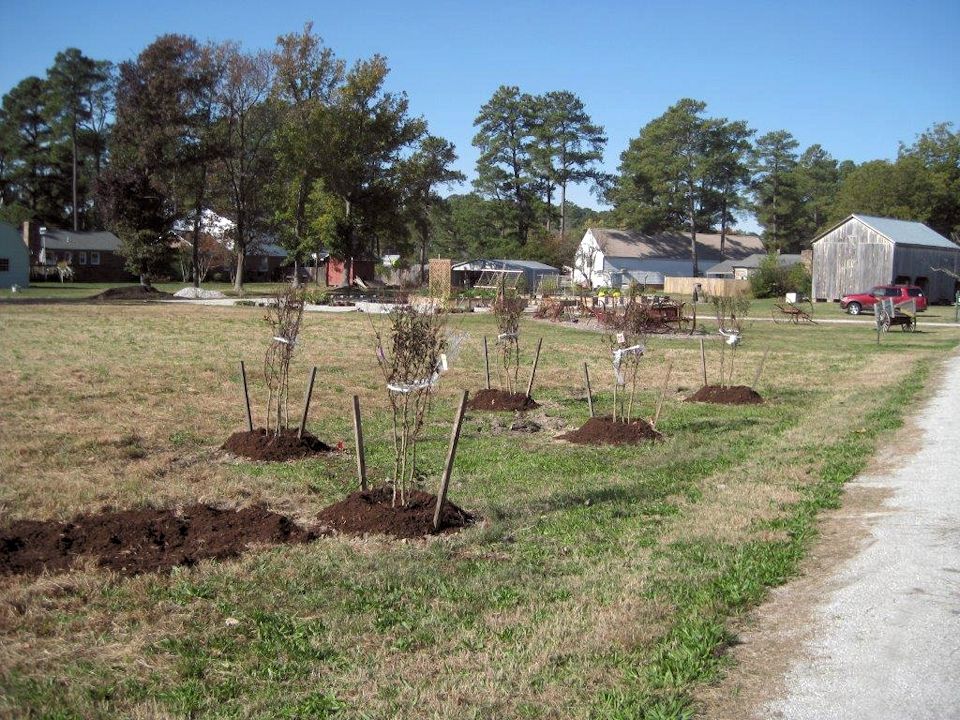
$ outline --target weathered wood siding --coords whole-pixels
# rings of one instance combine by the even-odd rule
[[[858,220],[851,219],[813,243],[813,263],[812,296],[818,300],[838,300],[845,294],[862,292],[875,285],[889,283],[893,280],[894,244]]]
[[[960,250],[903,245],[898,245],[894,252],[893,281],[902,280],[907,283],[919,285],[924,288],[924,293],[931,303],[950,301],[954,299],[957,284],[955,279],[943,273],[935,271],[932,268],[944,268],[956,273],[960,270]]]

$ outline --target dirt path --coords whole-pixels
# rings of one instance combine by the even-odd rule
[[[825,519],[820,538],[800,578],[773,592],[769,601],[748,618],[739,632],[742,643],[732,652],[736,666],[719,686],[704,690],[705,717],[714,719],[769,718],[789,719],[850,718],[893,719],[960,718],[960,462],[960,355],[949,360],[935,393],[869,471],[848,484],[842,508]]]

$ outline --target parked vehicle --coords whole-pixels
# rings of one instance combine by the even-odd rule
[[[915,300],[917,312],[921,312],[927,310],[927,300],[920,287],[909,285],[879,285],[867,292],[845,295],[840,302],[841,309],[852,315],[858,315],[864,310],[871,310],[879,299],[892,299],[895,306],[910,300]]]

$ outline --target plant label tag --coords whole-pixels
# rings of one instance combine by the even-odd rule
[[[617,334],[617,342],[620,344],[625,344],[626,340],[625,335],[622,331]]]
[[[448,363],[446,354],[442,353],[440,356],[440,366],[442,371],[444,372],[448,371]]]

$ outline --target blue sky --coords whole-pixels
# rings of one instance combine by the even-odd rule
[[[580,2],[520,0],[488,3],[365,0],[361,2],[275,1],[188,2],[0,0],[0,92],[6,92],[26,75],[43,73],[59,50],[75,45],[89,56],[117,61],[132,58],[160,33],[177,32],[214,40],[235,39],[248,49],[271,48],[278,34],[299,30],[308,19],[336,54],[349,61],[380,52],[390,60],[390,89],[407,91],[413,113],[424,115],[434,132],[456,143],[460,168],[472,178],[476,153],[471,144],[475,113],[500,84],[513,84],[532,94],[562,88],[576,92],[610,137],[604,166],[615,172],[621,153],[641,127],[683,96],[706,101],[708,115],[747,120],[760,133],[778,129],[790,130],[803,147],[819,142],[837,158],[858,161],[895,157],[899,140],[908,142],[936,121],[960,121],[960,3],[956,0],[803,2]],[[597,206],[583,187],[569,194],[575,202]]]

